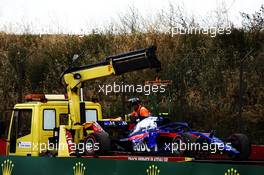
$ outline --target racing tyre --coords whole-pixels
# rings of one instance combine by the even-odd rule
[[[189,150],[186,148],[182,148],[182,145],[180,144],[185,144],[185,146],[189,144],[197,142],[196,141],[196,139],[191,136],[191,134],[186,132],[186,133],[181,134],[180,138],[179,136],[178,136],[172,140],[173,145],[172,149],[172,153],[177,156],[189,156],[191,154]],[[175,149],[176,148],[178,149]]]
[[[233,134],[228,138],[227,143],[231,143],[232,147],[233,147],[239,151],[240,153],[241,154],[233,155],[229,155],[232,159],[237,160],[247,160],[249,157],[251,153],[251,144],[247,136],[243,134],[240,134],[236,133],[238,134]]]
[[[208,158],[210,154],[210,149],[207,150],[207,149],[204,150],[203,146],[206,145],[208,145],[204,148],[207,148],[207,146],[210,147],[210,145],[209,141],[205,138],[200,137],[201,138],[199,138],[196,140],[196,144],[200,145],[197,150],[192,150],[194,156],[192,156],[196,159],[203,160]]]
[[[171,152],[173,156],[183,156],[185,151],[186,150],[182,150],[181,148],[181,144],[184,144],[185,142],[184,138],[179,136],[178,136],[174,138],[173,137],[172,143]]]
[[[84,151],[85,155],[90,155],[106,153],[111,150],[111,145],[109,137],[107,133],[103,132],[98,132],[96,133],[92,133],[87,136],[84,141]]]

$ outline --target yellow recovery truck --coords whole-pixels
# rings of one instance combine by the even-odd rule
[[[119,75],[128,72],[149,68],[160,69],[161,65],[155,54],[156,48],[154,47],[151,47],[139,50],[118,55],[108,57],[102,62],[95,64],[78,67],[70,67],[61,75],[67,87],[67,96],[63,95],[53,95],[35,94],[27,95],[26,98],[27,102],[15,105],[10,121],[10,125],[8,129],[8,137],[6,143],[6,155],[33,156],[50,155],[52,156],[67,157],[75,154],[72,146],[75,146],[80,151],[81,147],[86,151],[88,146],[83,144],[88,134],[89,136],[93,131],[93,125],[98,121],[103,120],[101,106],[99,103],[91,102],[85,102],[83,98],[83,83],[89,80],[114,75]],[[96,148],[104,145],[92,145],[91,147]],[[85,143],[90,143],[87,139]]]

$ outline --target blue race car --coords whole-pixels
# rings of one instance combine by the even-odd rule
[[[133,129],[128,129],[130,125],[126,122],[108,122],[110,121],[99,122],[101,127],[100,132],[95,132],[87,136],[85,143],[87,143],[87,140],[91,142],[91,138],[94,138],[92,142],[96,143],[97,141],[101,146],[100,151],[121,151],[130,152],[136,154],[158,155],[179,156],[187,156],[194,157],[199,159],[206,158],[211,154],[221,153],[225,153],[233,159],[246,160],[250,155],[251,149],[251,145],[246,135],[242,134],[233,134],[225,141],[215,137],[215,132],[205,133],[195,131],[190,128],[187,123],[175,122],[170,122],[167,118],[150,116],[150,117],[144,119],[137,123]],[[115,132],[120,129],[120,132]]]

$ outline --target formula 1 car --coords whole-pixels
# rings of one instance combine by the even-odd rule
[[[192,130],[187,123],[175,122],[170,122],[167,118],[150,116],[150,117],[144,119],[137,123],[133,129],[129,129],[130,125],[126,122],[114,122],[106,121],[98,122],[94,133],[90,134],[86,137],[85,144],[92,144],[99,143],[100,149],[95,152],[115,151],[121,151],[130,152],[136,154],[158,155],[181,156],[188,156],[200,159],[207,158],[210,154],[221,153],[225,153],[233,159],[242,160],[246,160],[250,155],[251,145],[246,135],[242,134],[233,134],[227,139],[225,141],[215,137],[215,132],[213,131],[209,133],[203,133]],[[87,150],[86,154],[94,153],[96,150]],[[116,132],[118,130],[121,132]]]

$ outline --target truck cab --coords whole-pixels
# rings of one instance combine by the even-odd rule
[[[49,138],[52,138],[54,135],[54,128],[58,128],[62,125],[68,125],[69,121],[68,109],[69,103],[65,95],[52,95],[36,94],[26,95],[27,102],[15,105],[10,121],[10,124],[8,133],[6,153],[8,155],[31,156],[39,156],[43,150],[49,146]],[[85,102],[85,118],[86,122],[90,122],[97,121],[102,119],[102,112],[100,103],[89,102]]]

